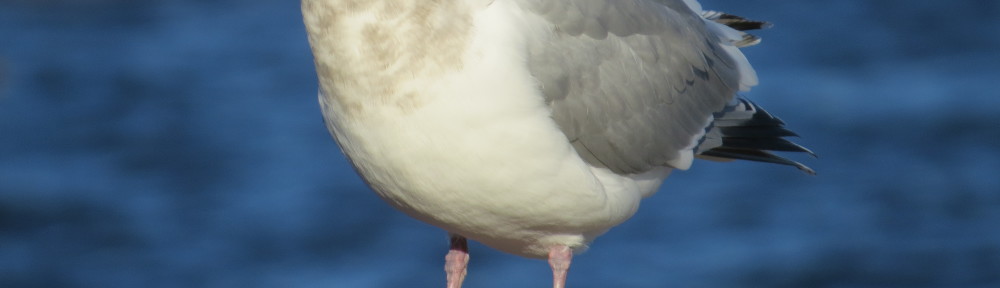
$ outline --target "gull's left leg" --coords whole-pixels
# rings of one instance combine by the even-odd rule
[[[549,256],[549,260],[548,260],[553,272],[553,288],[564,288],[565,286],[568,270],[571,263],[572,255],[573,257],[572,249],[564,245],[560,245],[550,248]]]
[[[456,234],[450,234],[450,248],[449,252],[446,256],[445,270],[447,275],[447,288],[459,288],[461,287],[467,272],[467,265],[469,260],[468,247],[466,238]]]

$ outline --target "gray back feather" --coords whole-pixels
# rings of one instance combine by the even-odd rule
[[[683,0],[663,1],[633,0],[519,0],[523,6],[547,19],[553,26],[551,39],[529,43],[529,71],[539,81],[546,99],[552,110],[552,116],[584,160],[593,165],[606,167],[617,173],[639,173],[683,158],[682,153],[689,153],[704,133],[713,113],[722,110],[733,98],[739,87],[740,76],[735,61],[720,45],[720,37],[706,27],[704,20],[685,5]]]

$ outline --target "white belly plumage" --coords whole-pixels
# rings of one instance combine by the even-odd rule
[[[582,160],[549,117],[540,101],[534,105],[510,105],[501,99],[532,96],[513,93],[502,98],[492,95],[469,96],[466,100],[449,99],[454,93],[440,94],[417,109],[405,112],[394,107],[370,108],[366,116],[348,120],[340,118],[337,107],[321,97],[330,127],[340,145],[357,170],[383,199],[411,216],[503,251],[523,256],[544,258],[551,244],[563,244],[582,252],[590,240],[633,215],[641,198],[655,190],[669,170],[665,168],[641,175],[621,176],[601,168],[591,167]],[[464,105],[467,100],[479,105]]]

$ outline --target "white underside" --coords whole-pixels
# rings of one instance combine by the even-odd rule
[[[418,83],[424,100],[419,108],[404,110],[392,105],[367,107],[364,114],[348,117],[344,107],[320,94],[320,99],[331,130],[345,153],[377,193],[392,205],[414,217],[505,252],[531,257],[546,258],[550,246],[560,244],[582,251],[591,240],[634,214],[642,198],[655,192],[671,169],[664,167],[639,175],[618,175],[605,169],[592,167],[581,159],[551,118],[536,83],[528,73],[523,53],[524,41],[532,33],[531,22],[512,27],[510,17],[520,17],[521,10],[504,1],[497,1],[473,17],[476,29],[464,57],[464,70]]]

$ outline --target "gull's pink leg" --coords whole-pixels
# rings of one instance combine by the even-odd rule
[[[450,237],[450,250],[444,259],[446,260],[445,269],[447,276],[447,288],[459,288],[461,287],[467,272],[467,266],[469,259],[467,241],[465,237],[453,234]]]
[[[549,257],[549,263],[553,271],[553,288],[564,288],[565,286],[567,275],[573,254],[572,249],[564,245],[561,245],[550,248]]]

